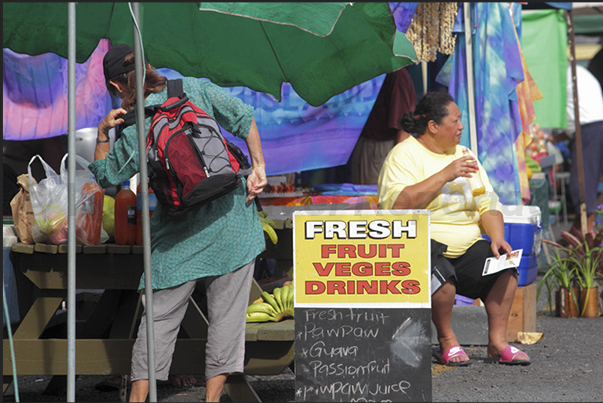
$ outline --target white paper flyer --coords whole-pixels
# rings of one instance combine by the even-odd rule
[[[490,275],[509,268],[516,268],[519,266],[523,252],[523,249],[520,249],[513,251],[509,254],[505,254],[501,255],[498,259],[493,257],[486,259],[482,275]]]

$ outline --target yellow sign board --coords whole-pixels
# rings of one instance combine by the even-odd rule
[[[429,308],[431,302],[430,283],[431,279],[430,254],[429,210],[357,210],[353,211],[296,211],[293,215],[293,224],[295,307],[386,307]]]

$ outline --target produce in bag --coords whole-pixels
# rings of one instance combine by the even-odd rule
[[[68,154],[65,154],[61,162],[61,172],[59,176],[38,154],[29,161],[28,170],[30,181],[30,193],[32,206],[35,217],[37,230],[33,231],[35,242],[46,242],[58,245],[67,243],[68,239],[68,175],[65,164]],[[99,187],[88,169],[89,162],[77,155],[75,160],[84,168],[76,171],[74,186],[75,194],[76,242],[81,245],[98,245],[101,240],[102,219],[104,195],[104,190]],[[31,165],[37,157],[42,164],[47,177],[36,184],[32,183]]]

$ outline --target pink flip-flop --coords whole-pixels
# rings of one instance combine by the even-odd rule
[[[509,344],[503,351],[500,358],[499,362],[502,364],[511,365],[530,365],[531,363],[530,359],[519,359],[515,360],[515,357],[520,354],[525,354],[524,352]]]
[[[460,345],[455,345],[445,350],[440,359],[441,365],[458,366],[465,366],[470,364],[471,362],[469,358]],[[450,362],[450,359],[454,357],[466,357],[467,359],[462,361],[456,362]]]

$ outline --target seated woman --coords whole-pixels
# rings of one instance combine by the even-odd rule
[[[527,354],[506,343],[506,329],[518,281],[516,269],[509,269],[482,277],[482,271],[487,258],[513,251],[504,238],[504,224],[500,203],[483,168],[466,147],[459,145],[463,128],[460,111],[450,94],[443,92],[429,92],[421,98],[414,112],[408,112],[400,120],[401,127],[407,132],[416,134],[395,146],[387,156],[378,181],[379,209],[430,209],[432,250],[441,254],[436,266],[432,257],[432,317],[442,353],[441,363],[445,365],[467,365],[471,362],[459,344],[451,326],[451,315],[456,294],[483,301],[488,318],[489,334],[487,353],[502,363],[528,365],[530,360]],[[471,185],[482,187],[473,197]],[[491,241],[482,238],[482,231],[488,235]]]

